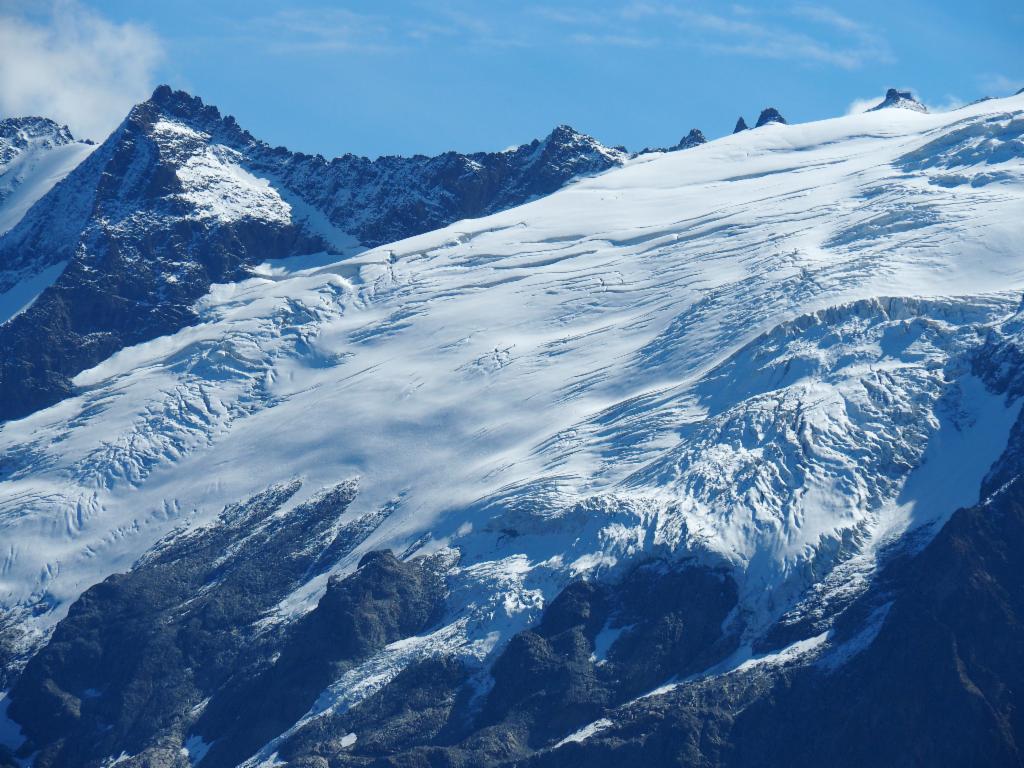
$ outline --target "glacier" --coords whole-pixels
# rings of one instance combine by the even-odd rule
[[[16,630],[23,655],[40,646],[82,591],[134,563],[170,532],[213,525],[224,508],[280,482],[302,481],[281,514],[314,500],[319,489],[359,483],[342,521],[380,520],[358,547],[298,587],[264,618],[268,624],[294,621],[314,608],[331,576],[350,572],[371,549],[436,556],[446,563],[449,590],[443,627],[390,645],[327,690],[297,726],[352,705],[384,685],[413,660],[445,650],[481,665],[577,577],[604,578],[655,554],[728,570],[740,587],[739,629],[745,648],[730,662],[742,670],[756,666],[756,643],[777,622],[811,621],[819,638],[838,609],[866,590],[880,559],[895,546],[920,547],[958,507],[976,504],[982,481],[1006,444],[1021,404],[1006,382],[980,375],[973,362],[993,333],[1013,333],[1024,290],[1024,95],[935,114],[893,108],[796,126],[772,123],[680,151],[645,153],[523,206],[354,253],[315,253],[256,266],[248,280],[215,285],[195,306],[197,324],[118,352],[74,378],[77,395],[0,428],[0,627]],[[289,222],[296,211],[269,181],[240,170],[229,152],[210,152],[178,169],[188,203],[203,217]],[[606,727],[599,721],[565,738],[579,741]],[[272,741],[251,762],[275,763]],[[160,128],[191,141],[180,125]]]

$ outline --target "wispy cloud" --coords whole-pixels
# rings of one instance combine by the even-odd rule
[[[272,53],[357,52],[382,52],[395,48],[388,20],[384,17],[357,13],[343,9],[306,9],[281,9],[272,15],[253,18],[246,23],[246,32],[257,40],[263,41],[267,50]]]
[[[597,9],[592,5],[539,2],[512,10],[506,7],[483,11],[464,0],[424,0],[398,13],[384,5],[370,14],[343,9],[318,7],[284,9],[245,23],[246,34],[271,53],[349,53],[372,54],[394,52],[438,43],[491,49],[566,44],[591,47],[650,48],[657,46],[682,46],[718,54],[793,61],[855,69],[872,60],[892,60],[886,40],[866,24],[821,5],[802,4],[771,11],[758,6],[672,2],[668,0],[629,0]]]
[[[658,45],[660,41],[656,38],[640,36],[615,34],[597,34],[585,32],[572,33],[568,39],[574,43],[583,45],[606,46],[637,48],[649,48]]]
[[[527,9],[535,19],[555,27],[556,35],[561,35],[561,39],[572,44],[599,47],[651,48],[662,43],[660,35],[650,30],[641,29],[639,25],[627,26],[623,24],[623,15],[617,12],[607,13],[597,12],[583,7],[539,5]]]
[[[793,14],[815,21],[842,31],[860,35],[868,32],[867,28],[862,24],[827,7],[808,5],[797,5],[792,10]]]
[[[846,111],[846,115],[853,115],[863,113],[882,102],[885,96],[875,96],[872,97],[857,99],[851,102]]]
[[[529,13],[541,19],[561,24],[580,27],[585,26],[605,26],[609,21],[608,15],[585,8],[560,5],[556,6],[538,5],[527,8]]]
[[[163,47],[158,37],[146,28],[133,24],[116,24],[71,0],[58,0],[50,3],[0,3],[0,112],[6,115],[43,115],[69,125],[77,136],[102,139],[113,129],[134,103],[145,99],[153,88],[156,67],[163,57]]]
[[[632,20],[660,18],[674,22],[682,33],[690,33],[689,41],[712,52],[758,58],[801,61],[805,63],[830,65],[846,69],[856,69],[871,61],[892,61],[892,54],[884,38],[866,25],[823,6],[811,5],[796,5],[782,12],[760,11],[749,6],[735,5],[713,11],[701,9],[693,5],[646,2],[639,0],[623,6],[622,17]],[[797,29],[797,22],[800,26],[811,29]]]
[[[441,40],[451,43],[505,47],[522,44],[506,30],[499,34],[484,17],[435,2],[414,13],[395,13],[384,10],[373,13],[360,13],[344,9],[316,7],[283,9],[269,15],[251,18],[242,24],[242,34],[272,54],[333,53],[378,54],[394,53]]]
[[[983,93],[995,97],[1005,96],[1017,93],[1024,85],[1024,77],[1010,77],[1000,73],[986,73],[978,77],[978,83]]]
[[[934,102],[930,101],[924,102],[929,112],[936,113],[946,112],[957,109],[965,105],[967,101],[953,94],[946,94],[941,101]]]

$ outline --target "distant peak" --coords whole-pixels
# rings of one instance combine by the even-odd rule
[[[534,148],[540,147],[546,152],[553,151],[557,153],[567,152],[576,154],[583,153],[591,154],[596,153],[611,158],[625,154],[625,150],[607,148],[597,139],[587,134],[580,132],[568,125],[562,124],[553,129],[544,139],[539,141],[535,139],[531,144],[523,146]]]
[[[551,143],[571,143],[581,139],[591,139],[591,137],[581,133],[568,124],[562,124],[557,126],[545,137],[545,141]]]
[[[894,88],[889,88],[886,93],[883,101],[868,110],[869,112],[889,108],[901,108],[924,113],[927,113],[927,108],[916,99],[910,91],[901,91]]]
[[[776,108],[772,107],[767,107],[761,112],[757,121],[755,127],[761,127],[770,123],[786,124],[786,121]]]
[[[206,120],[214,119],[219,120],[221,116],[219,111],[216,107],[204,104],[201,98],[193,96],[182,90],[174,90],[169,85],[161,84],[155,89],[149,100],[140,106],[151,105],[158,108],[164,113],[187,119],[193,119],[200,118]]]
[[[694,147],[706,143],[707,139],[699,129],[693,127],[686,136],[681,139],[674,149],[685,149]]]
[[[175,90],[163,83],[155,89],[149,99],[134,107],[128,117],[128,122],[138,125],[151,125],[161,117],[177,120],[197,129],[209,132],[216,132],[243,142],[254,141],[253,137],[243,130],[232,116],[221,114],[217,107],[203,103],[202,99],[181,90]]]
[[[8,118],[0,121],[0,138],[16,140],[25,140],[48,139],[57,144],[71,143],[75,139],[66,125],[61,125],[48,118],[37,116],[25,116]]]
[[[748,130],[749,127],[742,116],[740,116],[737,121],[733,132],[734,134],[743,131]]]
[[[173,96],[174,92],[170,86],[166,84],[159,84],[156,88],[150,98],[150,101],[157,103],[165,102]]]
[[[1015,95],[1020,95],[1024,94],[1024,86],[1017,91]]]

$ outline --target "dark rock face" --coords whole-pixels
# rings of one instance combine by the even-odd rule
[[[1024,552],[1024,480],[1018,475],[1006,485],[994,476],[982,488],[984,503],[958,511],[919,555],[892,560],[874,589],[858,600],[837,624],[829,641],[849,649],[835,662],[783,668],[773,675],[748,675],[681,686],[669,695],[638,701],[615,712],[612,725],[586,740],[533,756],[529,766],[647,766],[651,765],[762,766],[961,766],[965,765],[1020,766],[1024,761],[1020,746],[1024,737],[1024,580],[1020,565]],[[1024,424],[1019,422],[1006,454],[1021,454]]]
[[[760,114],[756,123],[755,127],[761,127],[770,123],[775,123],[786,124],[786,121],[780,113],[773,107],[766,107]]]
[[[744,119],[741,115],[737,121],[734,128],[733,133],[738,133],[745,130],[748,130],[748,126]]]
[[[161,85],[150,100],[137,106],[109,139],[46,196],[0,242],[0,291],[50,266],[67,263],[62,275],[25,311],[0,327],[0,420],[22,417],[74,393],[71,377],[124,347],[170,333],[198,320],[192,305],[215,283],[242,280],[253,263],[336,249],[334,241],[291,212],[291,203],[312,207],[354,242],[372,246],[432,230],[462,218],[486,215],[555,191],[576,176],[602,171],[621,162],[625,155],[561,125],[547,137],[507,152],[367,159],[350,155],[332,160],[268,147],[199,99]],[[228,163],[267,181],[279,196],[252,194],[247,206],[226,212],[217,210],[218,184],[231,182],[217,176],[219,163]]]
[[[271,488],[245,502],[225,509],[213,526],[188,530],[159,544],[127,573],[113,576],[86,591],[60,623],[49,643],[31,659],[11,692],[10,716],[22,724],[28,738],[23,754],[36,752],[36,766],[79,766],[122,751],[158,758],[168,739],[181,738],[192,720],[192,709],[239,677],[246,678],[265,666],[276,641],[275,631],[258,632],[256,624],[277,602],[328,565],[319,556],[327,550],[340,557],[356,548],[372,531],[358,521],[337,525],[357,491],[352,483],[342,484],[282,513],[288,501],[301,487],[297,481]]]
[[[130,765],[184,765],[181,749],[196,740],[206,748],[192,757],[206,768],[236,766],[272,741],[279,758],[296,765],[506,765],[541,750],[664,680],[701,669],[732,651],[737,640],[721,627],[738,601],[735,584],[718,572],[653,562],[639,567],[615,584],[572,583],[546,608],[538,625],[513,637],[487,672],[441,654],[411,663],[379,691],[347,710],[332,711],[294,727],[329,684],[388,644],[429,631],[442,619],[450,554],[400,561],[389,552],[371,552],[346,578],[332,578],[316,608],[290,625],[259,627],[260,620],[296,583],[324,566],[313,557],[285,553],[322,551],[327,529],[340,539],[359,526],[330,524],[351,500],[352,486],[342,486],[281,514],[299,484],[277,487],[224,512],[215,527],[163,542],[132,570],[87,591],[58,628],[49,644],[33,658],[12,692],[11,716],[25,724],[29,740],[20,752],[46,767],[95,765],[109,755],[124,752]],[[238,538],[243,527],[258,533]]]
[[[234,766],[257,751],[262,745],[284,731],[308,711],[322,691],[348,669],[390,643],[420,633],[440,619],[444,596],[444,576],[435,559],[421,558],[403,564],[389,552],[372,552],[363,557],[356,572],[344,579],[332,579],[315,610],[300,620],[280,647],[276,661],[257,676],[240,680],[211,701],[193,729],[213,746],[204,759],[203,766]]]
[[[514,636],[491,667],[491,689],[481,698],[468,670],[440,657],[409,667],[379,693],[345,713],[314,721],[274,747],[280,758],[296,765],[313,765],[324,759],[329,766],[383,765],[482,766],[514,764],[607,713],[626,700],[675,675],[685,675],[724,656],[734,648],[735,638],[721,628],[737,600],[734,583],[716,572],[697,568],[673,568],[661,562],[638,567],[618,584],[571,583],[549,604],[537,626]],[[406,701],[422,701],[425,708],[402,706]],[[355,743],[344,743],[344,735],[360,734]]]
[[[486,673],[439,653],[410,664],[386,685],[350,709],[330,712],[292,728],[329,684],[389,643],[428,631],[442,620],[446,561],[426,557],[403,562],[386,552],[369,553],[351,576],[331,580],[317,607],[294,624],[258,634],[246,630],[300,573],[316,573],[317,560],[285,561],[283,574],[241,562],[210,566],[212,552],[195,533],[165,543],[125,576],[114,577],[86,593],[13,689],[12,715],[27,727],[38,766],[91,765],[115,748],[129,752],[131,765],[179,765],[181,744],[194,737],[211,746],[199,763],[206,768],[237,765],[272,740],[278,759],[297,766],[705,766],[1022,765],[1018,745],[1024,736],[1024,582],[1019,566],[1024,549],[1024,479],[986,481],[984,504],[959,511],[922,552],[892,559],[871,590],[855,601],[834,626],[828,642],[842,655],[809,664],[769,667],[684,682],[736,650],[736,587],[717,571],[657,562],[644,563],[615,583],[574,582],[549,603],[537,625],[512,637]],[[332,519],[350,491],[334,489],[331,503],[301,505],[274,524],[293,487],[279,487],[222,514],[213,549],[239,551],[228,530],[260,523],[293,531],[292,515],[310,527],[325,508]],[[294,532],[275,544],[270,533],[243,558],[256,564],[297,548]],[[245,605],[232,593],[261,573],[256,605]],[[669,692],[647,698],[642,695],[671,680],[685,681]],[[598,722],[586,738],[565,737]],[[1012,441],[1022,441],[1024,418]]]

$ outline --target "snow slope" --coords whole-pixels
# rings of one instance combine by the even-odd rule
[[[325,255],[266,265],[253,280],[215,287],[200,303],[201,324],[123,351],[75,378],[82,394],[2,428],[0,442],[0,603],[31,645],[45,635],[83,588],[130,564],[167,531],[208,522],[225,505],[295,475],[306,480],[293,505],[323,487],[358,476],[360,492],[345,516],[394,510],[364,545],[337,566],[350,569],[367,548],[460,548],[463,557],[452,573],[451,624],[418,644],[407,644],[368,664],[389,670],[440,642],[481,658],[523,624],[574,574],[612,569],[647,553],[687,556],[732,569],[742,588],[744,624],[751,638],[818,586],[809,611],[849,598],[871,573],[877,552],[907,531],[938,522],[970,498],[1003,446],[1019,405],[975,378],[969,362],[986,334],[1016,312],[1024,285],[1024,96],[934,115],[893,109],[802,125],[767,125],[678,153],[647,154],[530,204],[374,249],[337,263]],[[280,617],[309,608],[324,586],[322,576],[281,605]]]
[[[31,206],[86,158],[96,147],[92,144],[74,140],[67,128],[44,118],[9,118],[0,122],[0,237],[20,221]],[[6,321],[26,307],[40,293],[58,277],[63,268],[62,263],[28,276],[0,294],[0,324]],[[0,274],[0,286],[9,282]],[[4,265],[0,265],[0,273],[4,271]]]
[[[0,235],[9,230],[18,222],[32,204],[72,170],[96,148],[94,144],[74,140],[67,128],[44,118],[29,117],[0,120]]]

